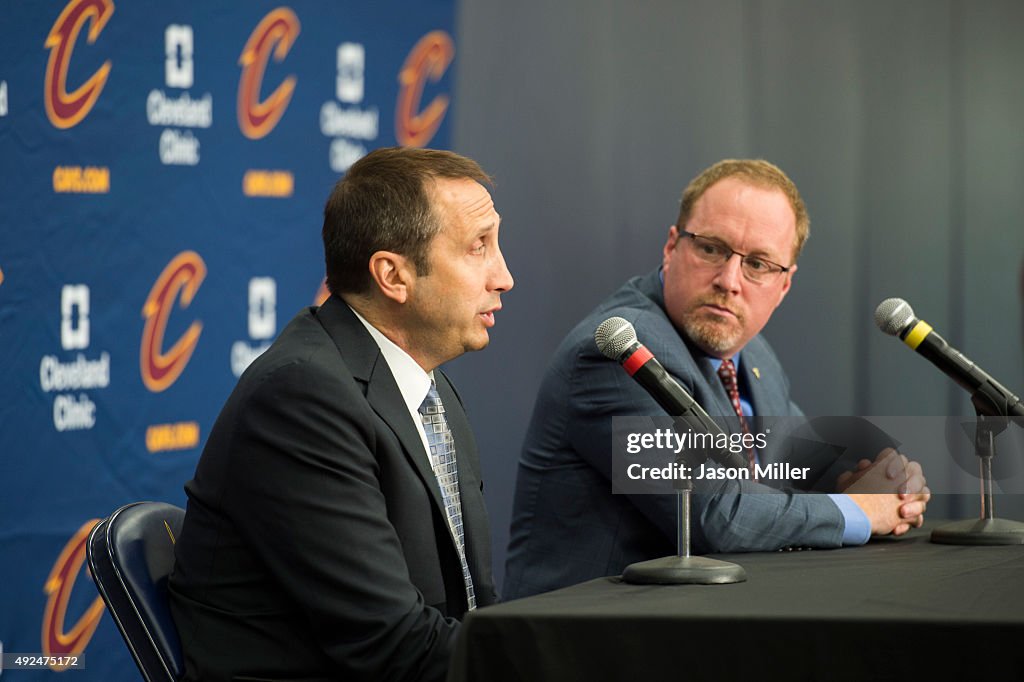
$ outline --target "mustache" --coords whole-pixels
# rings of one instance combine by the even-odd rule
[[[707,305],[711,305],[726,309],[742,321],[743,315],[741,311],[730,305],[726,297],[716,296],[708,296],[697,300],[694,304],[692,309],[696,310],[702,306]]]

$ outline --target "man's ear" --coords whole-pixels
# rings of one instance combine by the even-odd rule
[[[377,289],[387,298],[402,305],[408,299],[410,287],[414,284],[416,275],[414,266],[408,259],[401,255],[388,251],[377,251],[370,257],[368,265],[370,274]]]
[[[662,263],[663,269],[668,269],[670,259],[671,259],[672,252],[677,244],[680,237],[680,233],[678,227],[675,225],[671,225],[669,229],[665,245],[663,247],[663,259]]]
[[[780,291],[779,297],[775,306],[776,308],[781,304],[791,287],[792,279],[795,274],[798,266],[794,263],[790,268],[789,272],[785,273],[785,280]]]

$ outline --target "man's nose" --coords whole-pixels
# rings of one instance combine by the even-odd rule
[[[499,248],[497,255],[494,272],[492,276],[492,285],[491,289],[500,292],[504,292],[510,290],[514,285],[514,280],[506,264],[504,257]]]
[[[742,256],[735,253],[729,257],[725,263],[721,265],[713,283],[719,288],[729,292],[736,293],[739,291],[743,276],[742,267]]]

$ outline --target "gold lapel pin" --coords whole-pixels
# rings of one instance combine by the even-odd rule
[[[753,373],[758,380],[760,380],[760,373],[759,368],[755,367],[751,369]]]

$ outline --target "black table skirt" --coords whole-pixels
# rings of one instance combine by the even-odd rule
[[[917,531],[903,538],[880,539],[858,548],[715,556],[744,566],[748,582],[728,585],[636,586],[607,578],[475,611],[465,621],[449,678],[451,682],[610,680],[903,680],[928,674],[932,679],[1024,680],[1024,546],[968,547],[931,544],[925,532]]]

